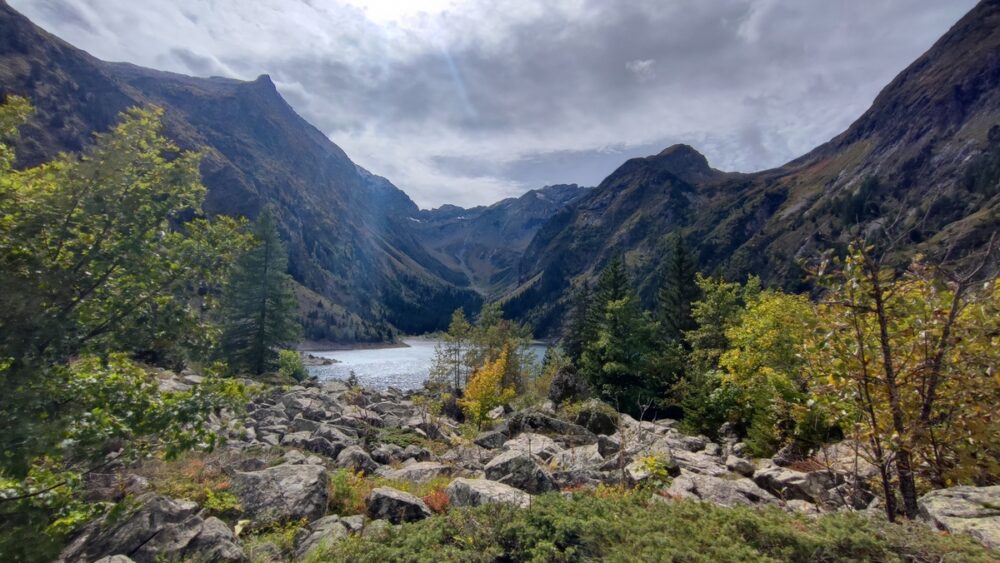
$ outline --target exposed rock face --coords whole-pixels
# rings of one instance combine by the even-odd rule
[[[991,549],[1000,549],[1000,486],[980,487],[961,486],[933,491],[920,498],[918,502],[921,518],[934,527],[953,533],[966,532]]]
[[[102,518],[86,526],[85,530],[60,554],[60,560],[69,563],[88,563],[111,555],[124,556],[138,563],[156,563],[166,553],[181,559],[220,561],[245,561],[246,557],[237,539],[227,525],[216,518],[204,519],[197,514],[198,508],[195,503],[174,500],[150,493],[136,499],[138,507],[126,516],[112,522]]]
[[[503,483],[484,479],[473,479],[459,478],[452,481],[446,489],[450,505],[455,506],[477,506],[496,503],[509,504],[524,508],[530,504],[530,495],[523,491]]]
[[[534,457],[524,452],[513,450],[501,454],[486,464],[484,469],[486,477],[491,480],[507,484],[532,494],[539,494],[557,489],[556,484],[551,475]]]
[[[258,525],[262,525],[274,522],[304,518],[311,521],[323,517],[329,500],[327,488],[328,478],[325,467],[316,465],[294,465],[284,464],[254,472],[235,472],[232,478],[233,492],[239,497],[245,515],[251,519]]]
[[[421,499],[411,494],[388,487],[380,487],[373,490],[368,498],[367,513],[371,519],[384,519],[396,524],[419,520],[431,516],[432,512]]]
[[[475,443],[481,447],[489,449],[496,449],[503,445],[507,438],[502,432],[496,431],[487,431],[479,434],[475,439]]]

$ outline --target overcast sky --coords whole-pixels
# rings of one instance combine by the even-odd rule
[[[654,154],[672,143],[685,142],[705,153],[713,167],[750,172],[783,164],[843,130],[870,105],[876,93],[976,3],[972,0],[437,0],[9,0],[10,4],[49,31],[103,59],[202,76],[217,75],[248,79],[267,72],[289,103],[367,169],[390,179],[423,207],[484,204],[554,182],[595,185],[629,157]]]

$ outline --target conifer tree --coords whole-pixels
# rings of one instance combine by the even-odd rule
[[[656,297],[657,315],[663,339],[668,342],[680,342],[685,332],[697,327],[692,314],[692,303],[700,298],[700,290],[696,280],[697,262],[680,234],[671,237],[666,263],[663,270],[662,281]]]
[[[233,369],[247,370],[258,375],[264,373],[276,360],[279,348],[294,344],[300,336],[301,328],[297,319],[297,304],[292,288],[292,279],[287,273],[287,256],[279,237],[275,220],[271,211],[265,207],[260,214],[253,228],[257,243],[237,261],[226,286],[223,301],[224,319],[223,350]]]
[[[586,344],[595,338],[593,323],[588,322],[592,298],[592,294],[589,284],[584,283],[576,293],[573,305],[571,319],[563,338],[563,348],[570,359],[574,362],[579,362]]]

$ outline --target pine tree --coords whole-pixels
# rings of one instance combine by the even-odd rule
[[[231,368],[249,371],[259,375],[272,366],[277,357],[277,349],[291,345],[299,338],[301,329],[297,319],[297,304],[292,288],[292,279],[287,273],[287,256],[279,237],[275,220],[270,210],[265,208],[260,214],[254,227],[256,244],[237,261],[226,287],[223,299],[224,323],[222,346]]]
[[[585,345],[594,339],[594,325],[588,322],[592,298],[592,294],[589,284],[584,283],[577,292],[574,300],[571,320],[563,337],[563,347],[566,353],[573,362],[578,363],[582,355]]]
[[[697,325],[692,315],[692,303],[700,299],[700,291],[696,278],[698,264],[680,234],[671,237],[667,260],[663,270],[662,282],[657,294],[657,319],[660,323],[662,339],[668,342],[681,342],[684,332],[694,329]]]

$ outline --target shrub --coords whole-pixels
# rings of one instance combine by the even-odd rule
[[[648,493],[601,496],[585,493],[543,495],[535,498],[529,511],[502,505],[452,509],[443,515],[404,525],[377,538],[352,537],[315,554],[310,561],[595,561],[802,561],[993,561],[989,553],[968,538],[942,535],[918,524],[897,525],[855,514],[837,513],[815,518],[789,514],[777,509],[729,508],[688,501],[651,501]]]
[[[293,350],[280,350],[278,360],[278,373],[283,376],[293,379],[298,382],[302,382],[309,378],[309,373],[305,366],[300,353]]]

